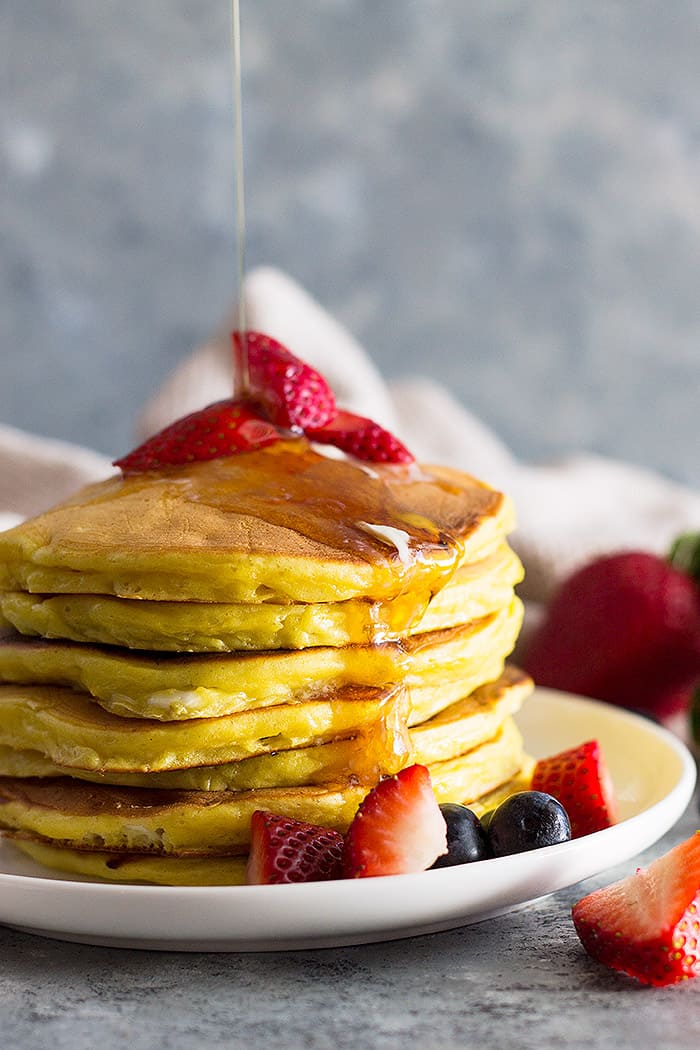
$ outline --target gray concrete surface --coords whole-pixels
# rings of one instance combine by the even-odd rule
[[[316,0],[243,2],[245,122],[250,262],[282,265],[349,325],[388,375],[429,372],[443,379],[525,456],[539,459],[576,447],[612,453],[696,484],[700,314],[700,97],[697,91],[700,15],[699,0],[586,3],[569,0]],[[150,0],[143,4],[3,0],[0,6],[0,420],[119,453],[129,444],[135,411],[180,357],[214,327],[229,304],[235,283],[227,0]]]

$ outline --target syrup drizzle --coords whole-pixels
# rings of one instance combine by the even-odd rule
[[[239,0],[231,0],[231,22],[232,89],[234,129],[235,201],[238,287],[238,319],[237,326],[241,334],[241,339],[234,347],[234,395],[240,399],[245,399],[249,392],[249,378],[246,307],[244,293],[245,269],[245,206],[242,115],[242,98],[240,8]]]
[[[172,546],[192,549],[193,528],[216,550],[244,550],[252,534],[258,553],[278,556],[281,541],[292,560],[311,543],[326,548],[314,556],[334,561],[330,551],[337,551],[341,563],[354,560],[376,566],[377,574],[366,596],[373,599],[416,598],[416,616],[424,609],[425,599],[448,583],[464,555],[464,544],[482,520],[498,515],[501,496],[480,486],[461,488],[449,480],[378,465],[372,477],[351,464],[315,454],[304,439],[296,438],[239,456],[220,458],[173,470],[156,479],[150,474],[117,477],[83,495],[80,505],[82,515],[91,507],[91,530],[104,538],[106,528],[117,542],[144,550]],[[175,508],[184,501],[192,510],[185,521],[161,513],[162,506]],[[278,595],[286,592],[269,579],[264,585]],[[375,636],[385,638],[386,626],[377,622]],[[225,589],[217,589],[225,601],[258,599],[233,599]],[[154,514],[148,528],[144,529],[144,512]],[[132,509],[133,501],[142,508],[137,521]],[[298,600],[317,602],[313,594]],[[142,507],[143,493],[147,496],[147,508]],[[198,590],[198,598],[212,599]],[[242,521],[250,532],[241,533]]]

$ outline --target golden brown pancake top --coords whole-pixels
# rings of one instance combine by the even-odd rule
[[[116,475],[80,491],[74,498],[0,535],[0,566],[22,563],[45,569],[112,573],[212,573],[212,567],[235,564],[252,578],[258,577],[265,562],[260,585],[275,590],[275,579],[280,577],[279,590],[293,594],[295,584],[284,579],[300,561],[317,565],[319,574],[355,567],[365,575],[357,581],[361,594],[368,567],[392,575],[394,585],[383,581],[380,589],[395,590],[418,577],[450,575],[463,553],[465,544],[482,523],[508,514],[505,497],[463,473],[448,469],[361,463],[349,459],[339,460],[320,454],[301,437],[249,453],[133,476]],[[245,585],[255,594],[255,578]]]

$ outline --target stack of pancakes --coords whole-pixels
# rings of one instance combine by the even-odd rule
[[[523,572],[505,538],[513,523],[509,500],[469,476],[449,469],[365,464],[320,450],[300,436],[248,453],[131,476],[115,476],[79,492],[73,499],[0,535],[0,613],[6,623],[0,646],[0,825],[21,849],[52,867],[105,878],[175,883],[243,882],[251,814],[261,808],[344,831],[365,794],[382,777],[416,761],[428,765],[439,801],[466,801],[480,812],[528,775],[528,762],[512,717],[531,687],[528,677],[505,665],[521,623],[521,606],[513,591]]]

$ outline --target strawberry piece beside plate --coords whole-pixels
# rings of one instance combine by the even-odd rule
[[[594,892],[576,903],[572,910],[574,925],[584,947],[591,956],[608,967],[625,973],[648,985],[665,986],[700,974],[700,831],[648,866],[622,881]]]

